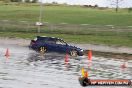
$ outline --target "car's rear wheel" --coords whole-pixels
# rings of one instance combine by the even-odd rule
[[[40,47],[39,50],[40,53],[45,54],[46,50],[47,51],[46,47]]]
[[[70,55],[74,57],[77,57],[78,55],[76,50],[72,50],[71,52],[70,50]]]

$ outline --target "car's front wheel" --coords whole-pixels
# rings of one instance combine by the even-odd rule
[[[70,50],[70,55],[74,57],[77,57],[78,55],[76,50],[72,50],[71,52]]]

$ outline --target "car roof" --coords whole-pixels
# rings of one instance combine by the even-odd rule
[[[62,40],[62,39],[54,37],[41,36],[37,36],[37,40],[42,40],[46,39],[53,40]]]

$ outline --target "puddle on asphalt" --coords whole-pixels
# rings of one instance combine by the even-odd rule
[[[81,73],[80,69],[83,67],[89,72],[89,77],[92,79],[132,79],[132,60],[127,60],[110,58],[98,57],[93,56],[92,61],[93,62],[88,62],[88,60],[86,56],[74,58],[70,57],[69,56],[70,60],[68,64],[67,63],[66,65],[64,60],[65,56],[64,54],[51,53],[47,53],[47,54],[43,56],[33,51],[28,49],[28,47],[24,47],[15,45],[0,45],[0,87],[3,88],[82,88],[79,83],[78,78],[80,77]],[[7,48],[8,46],[10,54],[10,55],[9,59],[6,59],[4,55]],[[128,67],[123,69],[120,65],[124,63],[124,61],[126,62]],[[116,88],[132,88],[130,87],[113,87]],[[89,87],[92,88],[107,88],[106,87],[102,87]],[[111,87],[107,87],[108,88],[113,88]]]

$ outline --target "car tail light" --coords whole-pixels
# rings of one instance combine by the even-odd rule
[[[31,40],[31,45],[34,45],[36,42],[37,41]]]

